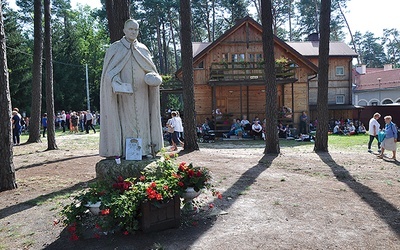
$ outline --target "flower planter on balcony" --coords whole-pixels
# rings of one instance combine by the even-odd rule
[[[146,233],[164,230],[172,228],[178,228],[180,225],[180,196],[175,196],[174,198],[166,202],[162,203],[146,202],[142,203],[140,209],[141,209],[140,226],[141,230]]]

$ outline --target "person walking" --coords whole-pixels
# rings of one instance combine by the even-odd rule
[[[45,136],[47,128],[47,113],[44,113],[44,114],[42,118],[41,122],[43,129],[43,136],[44,138],[47,136]]]
[[[19,145],[20,145],[21,126],[21,117],[18,112],[14,109],[12,112],[12,126],[13,142],[14,146]]]
[[[61,122],[61,126],[64,134],[65,131],[66,121],[66,114],[64,110],[62,110],[60,118]]]
[[[85,125],[87,135],[89,132],[89,128],[91,128],[94,132],[95,134],[96,132],[96,131],[93,125],[93,116],[89,110],[87,110],[86,114],[86,118]]]
[[[378,133],[380,129],[380,125],[378,121],[377,120],[382,116],[378,113],[375,113],[371,119],[370,118],[368,131],[369,135],[368,150],[369,153],[372,153],[371,146],[374,139],[376,139],[378,142],[378,151],[380,154],[381,150],[381,142],[379,142],[378,137]]]
[[[384,117],[385,125],[385,137],[381,144],[381,152],[379,156],[378,154],[378,158],[382,159],[384,157],[384,153],[385,149],[388,150],[392,151],[393,155],[392,154],[392,159],[396,160],[397,140],[397,126],[392,121],[392,117],[389,115]]]

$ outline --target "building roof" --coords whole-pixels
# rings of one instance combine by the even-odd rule
[[[384,70],[383,68],[379,69],[374,68],[372,71],[367,69],[366,74],[358,74],[355,70],[353,71],[354,77],[354,83],[356,86],[355,91],[372,90],[381,89],[400,88],[400,69],[396,69]]]
[[[239,21],[232,27],[225,32],[218,38],[214,42],[208,43],[201,43],[195,42],[192,44],[193,52],[193,61],[194,63],[198,60],[204,55],[217,46],[234,32],[244,25],[251,25],[255,28],[262,32],[262,26],[257,22],[253,19],[248,16]],[[279,45],[285,49],[289,53],[296,57],[300,61],[306,65],[316,73],[318,71],[318,67],[314,64],[308,59],[296,50],[294,49],[281,39],[274,35],[274,43]],[[180,74],[183,68],[177,69],[176,75]]]
[[[193,57],[195,57],[197,55],[207,47],[207,46],[211,44],[211,42],[192,42],[193,53]]]
[[[315,57],[319,55],[319,41],[308,41],[304,42],[287,42],[287,44],[296,50],[301,54],[304,56],[309,57]],[[345,43],[343,42],[330,42],[329,49],[329,56],[333,57],[338,56],[355,57],[359,56]]]

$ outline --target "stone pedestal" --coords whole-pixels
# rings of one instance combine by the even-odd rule
[[[116,181],[119,176],[122,176],[124,179],[130,177],[140,177],[143,170],[147,167],[151,167],[156,164],[156,159],[151,159],[139,161],[133,161],[121,160],[121,164],[117,164],[114,159],[106,159],[99,161],[96,165],[96,179],[101,180],[109,181],[112,183]]]

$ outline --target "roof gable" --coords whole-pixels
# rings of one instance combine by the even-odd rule
[[[245,27],[247,28],[254,29],[260,33],[262,32],[262,26],[257,22],[253,19],[248,16],[239,21],[232,27],[228,30],[212,43],[193,43],[193,64],[197,63],[204,56],[215,48],[220,44],[225,41],[236,42],[231,39],[234,33]],[[274,35],[274,46],[278,46],[284,49],[287,53],[292,55],[296,60],[301,62],[317,74],[318,67],[301,54],[286,43]],[[177,75],[181,73],[181,68],[176,73]]]

